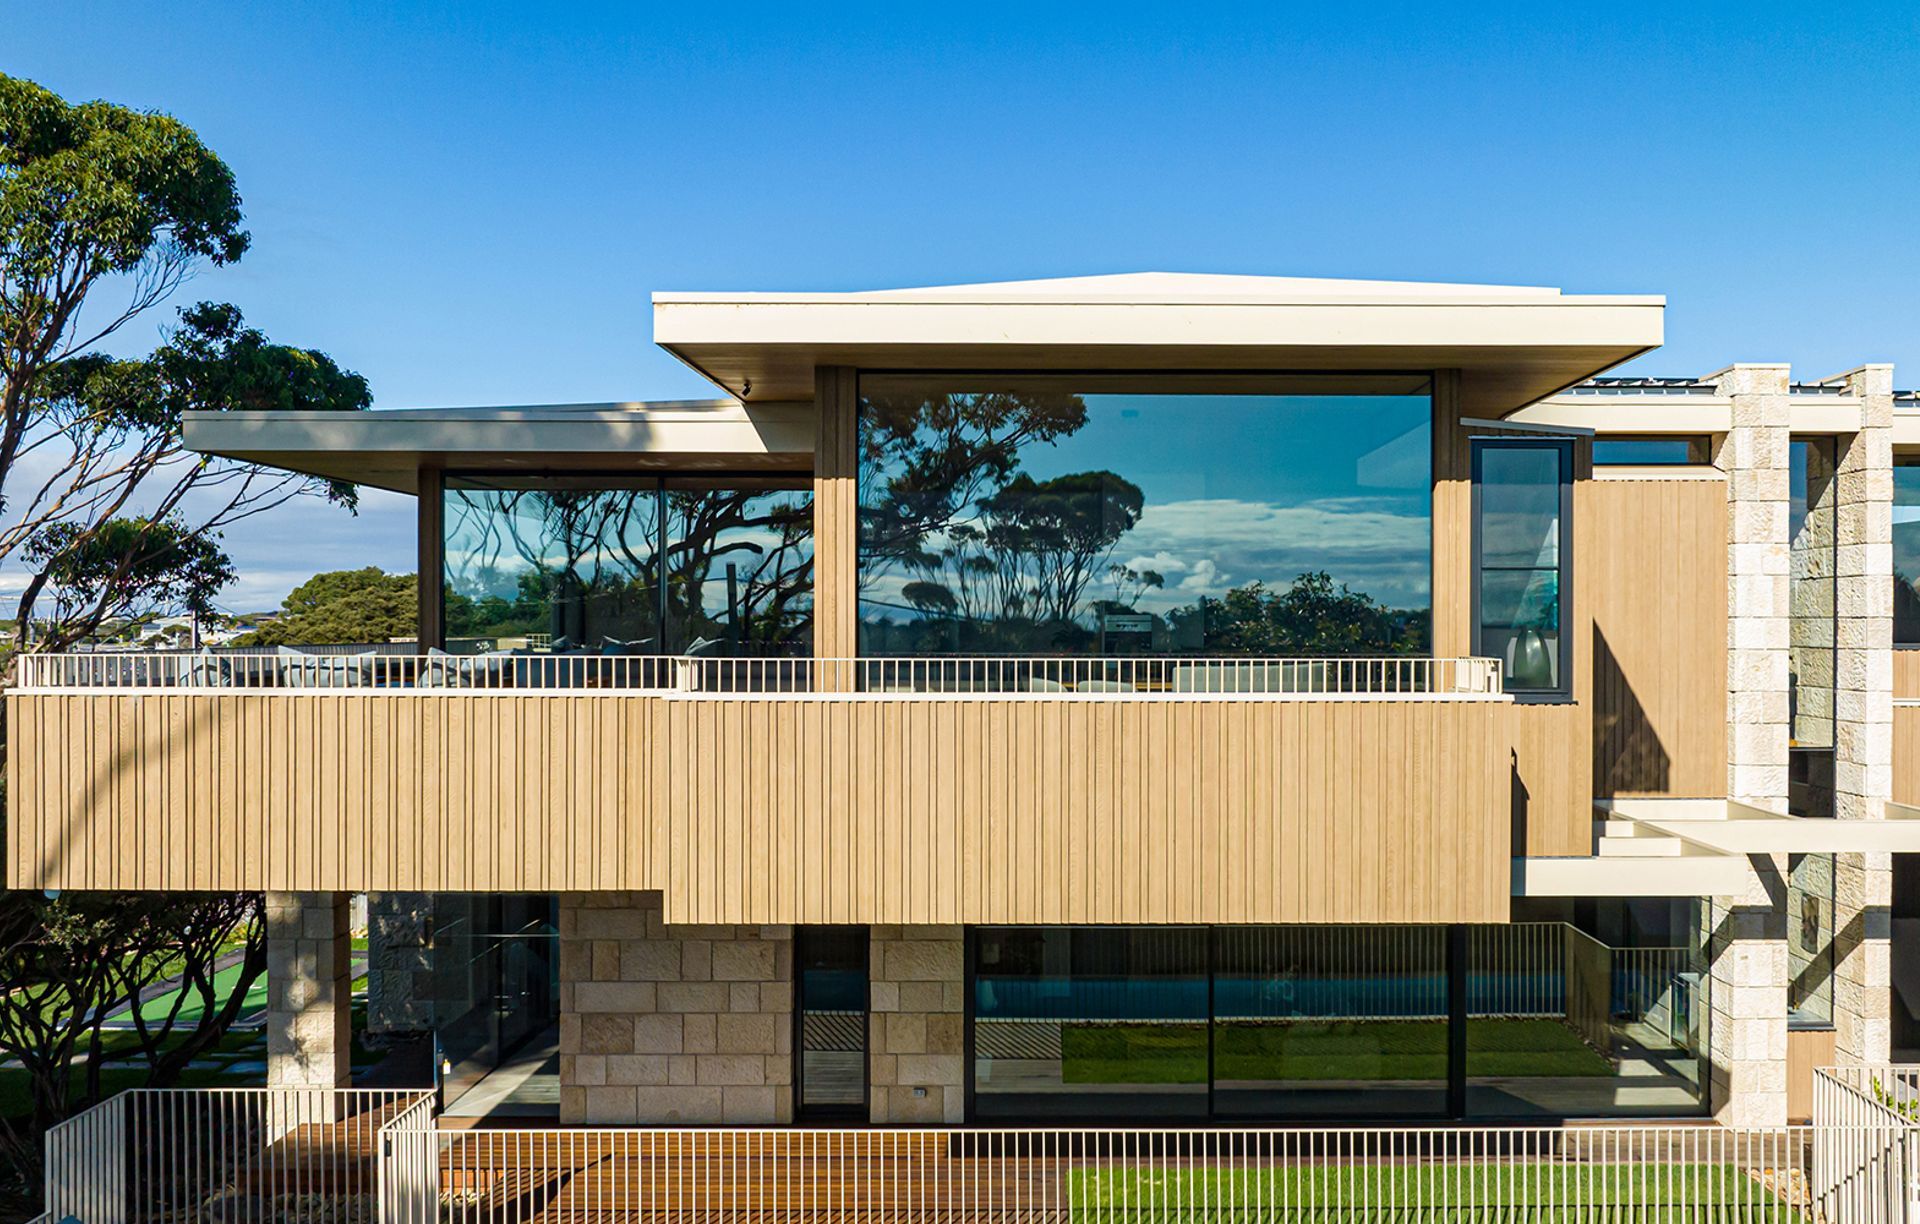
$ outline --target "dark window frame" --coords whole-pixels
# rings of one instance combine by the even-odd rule
[[[1483,641],[1482,592],[1483,567],[1482,496],[1482,460],[1487,450],[1553,450],[1558,453],[1559,479],[1558,548],[1558,581],[1555,595],[1556,619],[1559,626],[1557,684],[1553,687],[1507,691],[1517,701],[1549,703],[1571,701],[1575,658],[1571,615],[1574,578],[1572,489],[1575,477],[1575,438],[1564,436],[1499,436],[1470,436],[1470,505],[1472,654],[1489,658]]]

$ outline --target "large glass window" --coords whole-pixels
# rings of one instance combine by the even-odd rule
[[[811,644],[812,522],[810,489],[796,482],[738,478],[725,480],[483,477],[448,477],[444,494],[446,624],[450,648],[576,654],[805,655]]]
[[[1215,932],[1214,1108],[1220,1116],[1275,1118],[1407,1117],[1446,1111],[1450,1032],[1445,928],[1434,926],[1270,926],[1222,928]]]
[[[1208,931],[1203,928],[1161,927],[982,927],[976,932],[972,1006],[975,1114],[981,1119],[1205,1118],[1208,1108]]]
[[[1578,903],[1582,921],[1540,920],[1471,928],[1469,941],[1466,1040],[1467,1111],[1472,1117],[1514,1119],[1619,1116],[1662,1117],[1701,1112],[1707,1101],[1707,967],[1703,950],[1702,903],[1695,899],[1604,898]]]
[[[867,654],[1214,655],[1371,655],[1428,651],[1431,614],[1431,404],[1426,377],[1243,379],[1102,376],[865,376],[861,376],[859,554],[861,649]]]
[[[1895,462],[1893,495],[1894,643],[1900,646],[1920,646],[1920,457],[1898,457]]]
[[[1567,610],[1572,442],[1564,439],[1483,438],[1473,440],[1472,467],[1475,515],[1475,565],[1476,655],[1503,660],[1506,689],[1511,692],[1552,694],[1569,691],[1571,644],[1563,631]]]
[[[1469,1118],[1671,1116],[1704,1108],[1708,1012],[1701,904],[1694,899],[1565,902],[1536,920],[1456,929],[1430,925],[1151,927],[982,927],[974,931],[970,1009],[975,1116],[994,1121],[1412,1118],[1462,1109]]]
[[[1787,907],[1789,976],[1788,991],[1789,1022],[1793,1027],[1824,1028],[1833,1024],[1833,1002],[1835,895],[1835,856],[1831,854],[1789,855],[1789,883]]]

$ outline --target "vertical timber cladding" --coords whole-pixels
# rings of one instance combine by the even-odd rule
[[[1893,692],[1895,704],[1893,712],[1893,777],[1892,798],[1895,802],[1920,805],[1920,704],[1912,705],[1900,704],[1909,701],[1920,702],[1920,648],[1896,648],[1893,652]]]
[[[1726,793],[1727,590],[1725,576],[1710,561],[1725,548],[1728,512],[1725,481],[1638,479],[1593,481],[1589,500],[1596,521],[1590,549],[1577,559],[1587,575],[1593,618],[1589,657],[1594,689],[1593,733],[1595,794],[1602,797],[1636,795],[1712,798]]]
[[[1500,813],[1528,857],[1588,856],[1593,853],[1592,797],[1593,641],[1591,568],[1583,562],[1593,554],[1598,529],[1589,440],[1580,439],[1575,449],[1573,501],[1573,578],[1570,602],[1573,689],[1571,701],[1517,703],[1505,709],[1510,737],[1506,763],[1510,794]],[[1434,653],[1443,656],[1468,656],[1473,649],[1471,442],[1473,436],[1539,436],[1538,432],[1463,425],[1459,408],[1459,372],[1442,370],[1436,374],[1433,473]]]
[[[846,696],[667,699],[667,738],[675,747],[662,798],[673,854],[661,881],[671,921],[860,923],[1489,922],[1507,918],[1510,846],[1507,703],[1486,701],[1105,700]]]
[[[814,463],[814,653],[816,658],[849,658],[857,654],[857,498],[857,378],[853,368],[824,366],[816,368],[816,441]]]
[[[809,694],[529,696],[326,691],[309,693],[10,694],[10,885],[23,888],[329,891],[587,891],[661,889],[673,923],[1487,922],[1506,917],[1509,855],[1507,704],[1492,701],[1126,700]]]

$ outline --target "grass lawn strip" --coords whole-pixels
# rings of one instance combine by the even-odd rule
[[[1156,1172],[1142,1169],[1080,1169],[1067,1174],[1068,1203],[1077,1218],[1097,1220],[1112,1214],[1132,1221],[1187,1219],[1197,1212],[1356,1209],[1450,1209],[1516,1207],[1574,1208],[1601,1207],[1773,1208],[1784,1213],[1786,1205],[1746,1170],[1729,1164],[1608,1164],[1461,1161],[1426,1164],[1292,1164],[1253,1169],[1197,1169]],[[1286,1218],[1265,1213],[1263,1219]]]

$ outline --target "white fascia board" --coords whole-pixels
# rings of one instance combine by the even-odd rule
[[[1637,301],[1592,303],[1579,298],[1545,302],[1501,300],[1433,302],[1330,301],[1306,304],[1254,302],[1133,303],[1113,301],[993,303],[867,300],[842,301],[690,300],[685,296],[654,301],[654,340],[661,345],[965,346],[1066,345],[1098,349],[1125,347],[1383,348],[1454,347],[1495,351],[1544,347],[1641,349],[1659,346],[1663,337],[1660,305]]]
[[[346,413],[217,411],[184,413],[184,438],[189,449],[220,454],[241,452],[500,453],[586,453],[620,451],[756,455],[812,452],[815,426],[812,404],[740,404],[734,401],[531,408],[399,410]]]
[[[1512,895],[1565,897],[1704,896],[1739,894],[1746,889],[1752,870],[1744,857],[1709,854],[1685,854],[1667,857],[1516,858],[1512,860]]]
[[[1825,396],[1791,397],[1789,404],[1790,431],[1794,434],[1816,435],[1858,432],[1861,428],[1863,405],[1857,397]]]
[[[1567,395],[1551,397],[1513,412],[1503,419],[1508,423],[1584,429],[1601,435],[1690,436],[1726,432],[1732,425],[1732,400],[1712,395],[1690,396],[1657,396]]]
[[[1920,448],[1920,412],[1906,411],[1897,411],[1893,414],[1892,435],[1891,440],[1894,445]]]
[[[1764,813],[1730,804],[1728,814],[1718,819],[1671,819],[1655,816],[1634,817],[1653,830],[1732,856],[1781,853],[1920,853],[1920,810],[1888,803],[1886,819],[1845,820]]]

